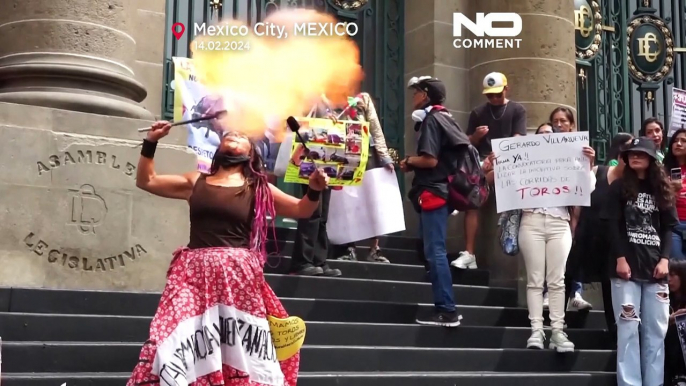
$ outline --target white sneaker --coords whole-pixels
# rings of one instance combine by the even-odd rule
[[[559,353],[565,353],[574,352],[575,346],[568,338],[567,334],[561,330],[553,329],[549,345],[549,348],[555,350]]]
[[[543,296],[543,307],[544,309],[548,309],[549,307],[549,300],[548,293],[545,293]]]
[[[459,213],[459,211],[455,210],[451,213],[451,216],[457,216]]]
[[[545,336],[544,331],[536,329],[538,330],[533,330],[533,331],[530,337],[527,341],[527,349],[540,349],[540,350],[544,349]]]
[[[451,266],[460,269],[477,269],[476,256],[466,251],[462,251],[457,259],[451,262]]]
[[[568,308],[579,310],[590,310],[593,308],[592,304],[583,299],[581,295],[577,292],[574,297],[569,300]]]

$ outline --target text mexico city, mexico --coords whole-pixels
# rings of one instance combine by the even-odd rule
[[[293,24],[293,35],[298,36],[355,36],[359,31],[357,24],[344,22],[332,23],[302,22]],[[223,36],[224,37],[241,37],[248,36],[251,32],[251,28],[245,25],[216,25],[208,26],[204,23],[195,24],[195,35]],[[285,26],[267,22],[259,22],[253,25],[252,30],[253,34],[260,37],[265,36],[281,39],[289,37]]]
[[[474,22],[462,13],[454,13],[453,16],[453,46],[456,48],[519,48],[522,39],[514,39],[522,32],[522,20],[520,15],[516,13],[496,13],[476,13],[476,21]],[[469,30],[476,38],[462,38],[462,31],[463,27]],[[493,23],[508,24],[512,26],[502,27],[494,27]]]

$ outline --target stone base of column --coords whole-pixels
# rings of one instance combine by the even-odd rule
[[[153,119],[153,114],[136,103],[144,100],[147,94],[144,86],[127,73],[132,71],[118,63],[91,57],[59,53],[25,53],[27,54],[13,55],[0,59],[0,81],[4,85],[0,90],[0,102],[5,102],[64,109],[75,111],[140,119]]]

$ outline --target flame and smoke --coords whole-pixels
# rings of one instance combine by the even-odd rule
[[[289,116],[304,116],[323,95],[335,106],[345,105],[348,97],[356,94],[364,75],[359,62],[359,48],[348,36],[296,36],[294,29],[295,23],[338,23],[333,16],[306,9],[290,9],[275,12],[264,20],[265,26],[272,24],[286,28],[287,37],[279,39],[273,36],[256,36],[251,29],[249,36],[200,36],[196,38],[197,42],[210,41],[217,43],[235,42],[234,46],[244,50],[193,50],[194,67],[199,81],[209,88],[210,92],[221,97],[224,107],[228,113],[221,123],[225,126],[244,133],[254,138],[263,138],[267,129],[279,142],[285,129],[284,121]],[[231,25],[243,25],[233,20],[222,23]],[[199,47],[195,42],[190,47]],[[267,120],[272,123],[268,129]]]

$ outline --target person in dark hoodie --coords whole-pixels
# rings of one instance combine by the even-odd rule
[[[469,138],[462,131],[442,103],[446,100],[446,90],[444,84],[438,79],[426,76],[412,78],[407,85],[412,93],[412,103],[415,110],[412,115],[418,135],[416,156],[409,156],[399,163],[402,172],[414,172],[414,178],[408,196],[415,209],[420,215],[420,236],[424,243],[424,256],[428,264],[428,273],[432,286],[435,308],[435,312],[429,316],[416,319],[419,324],[455,327],[459,325],[461,317],[457,314],[453,291],[450,267],[446,252],[447,220],[452,211],[447,202],[449,177],[457,170],[460,160],[467,156],[467,151],[470,144]]]

